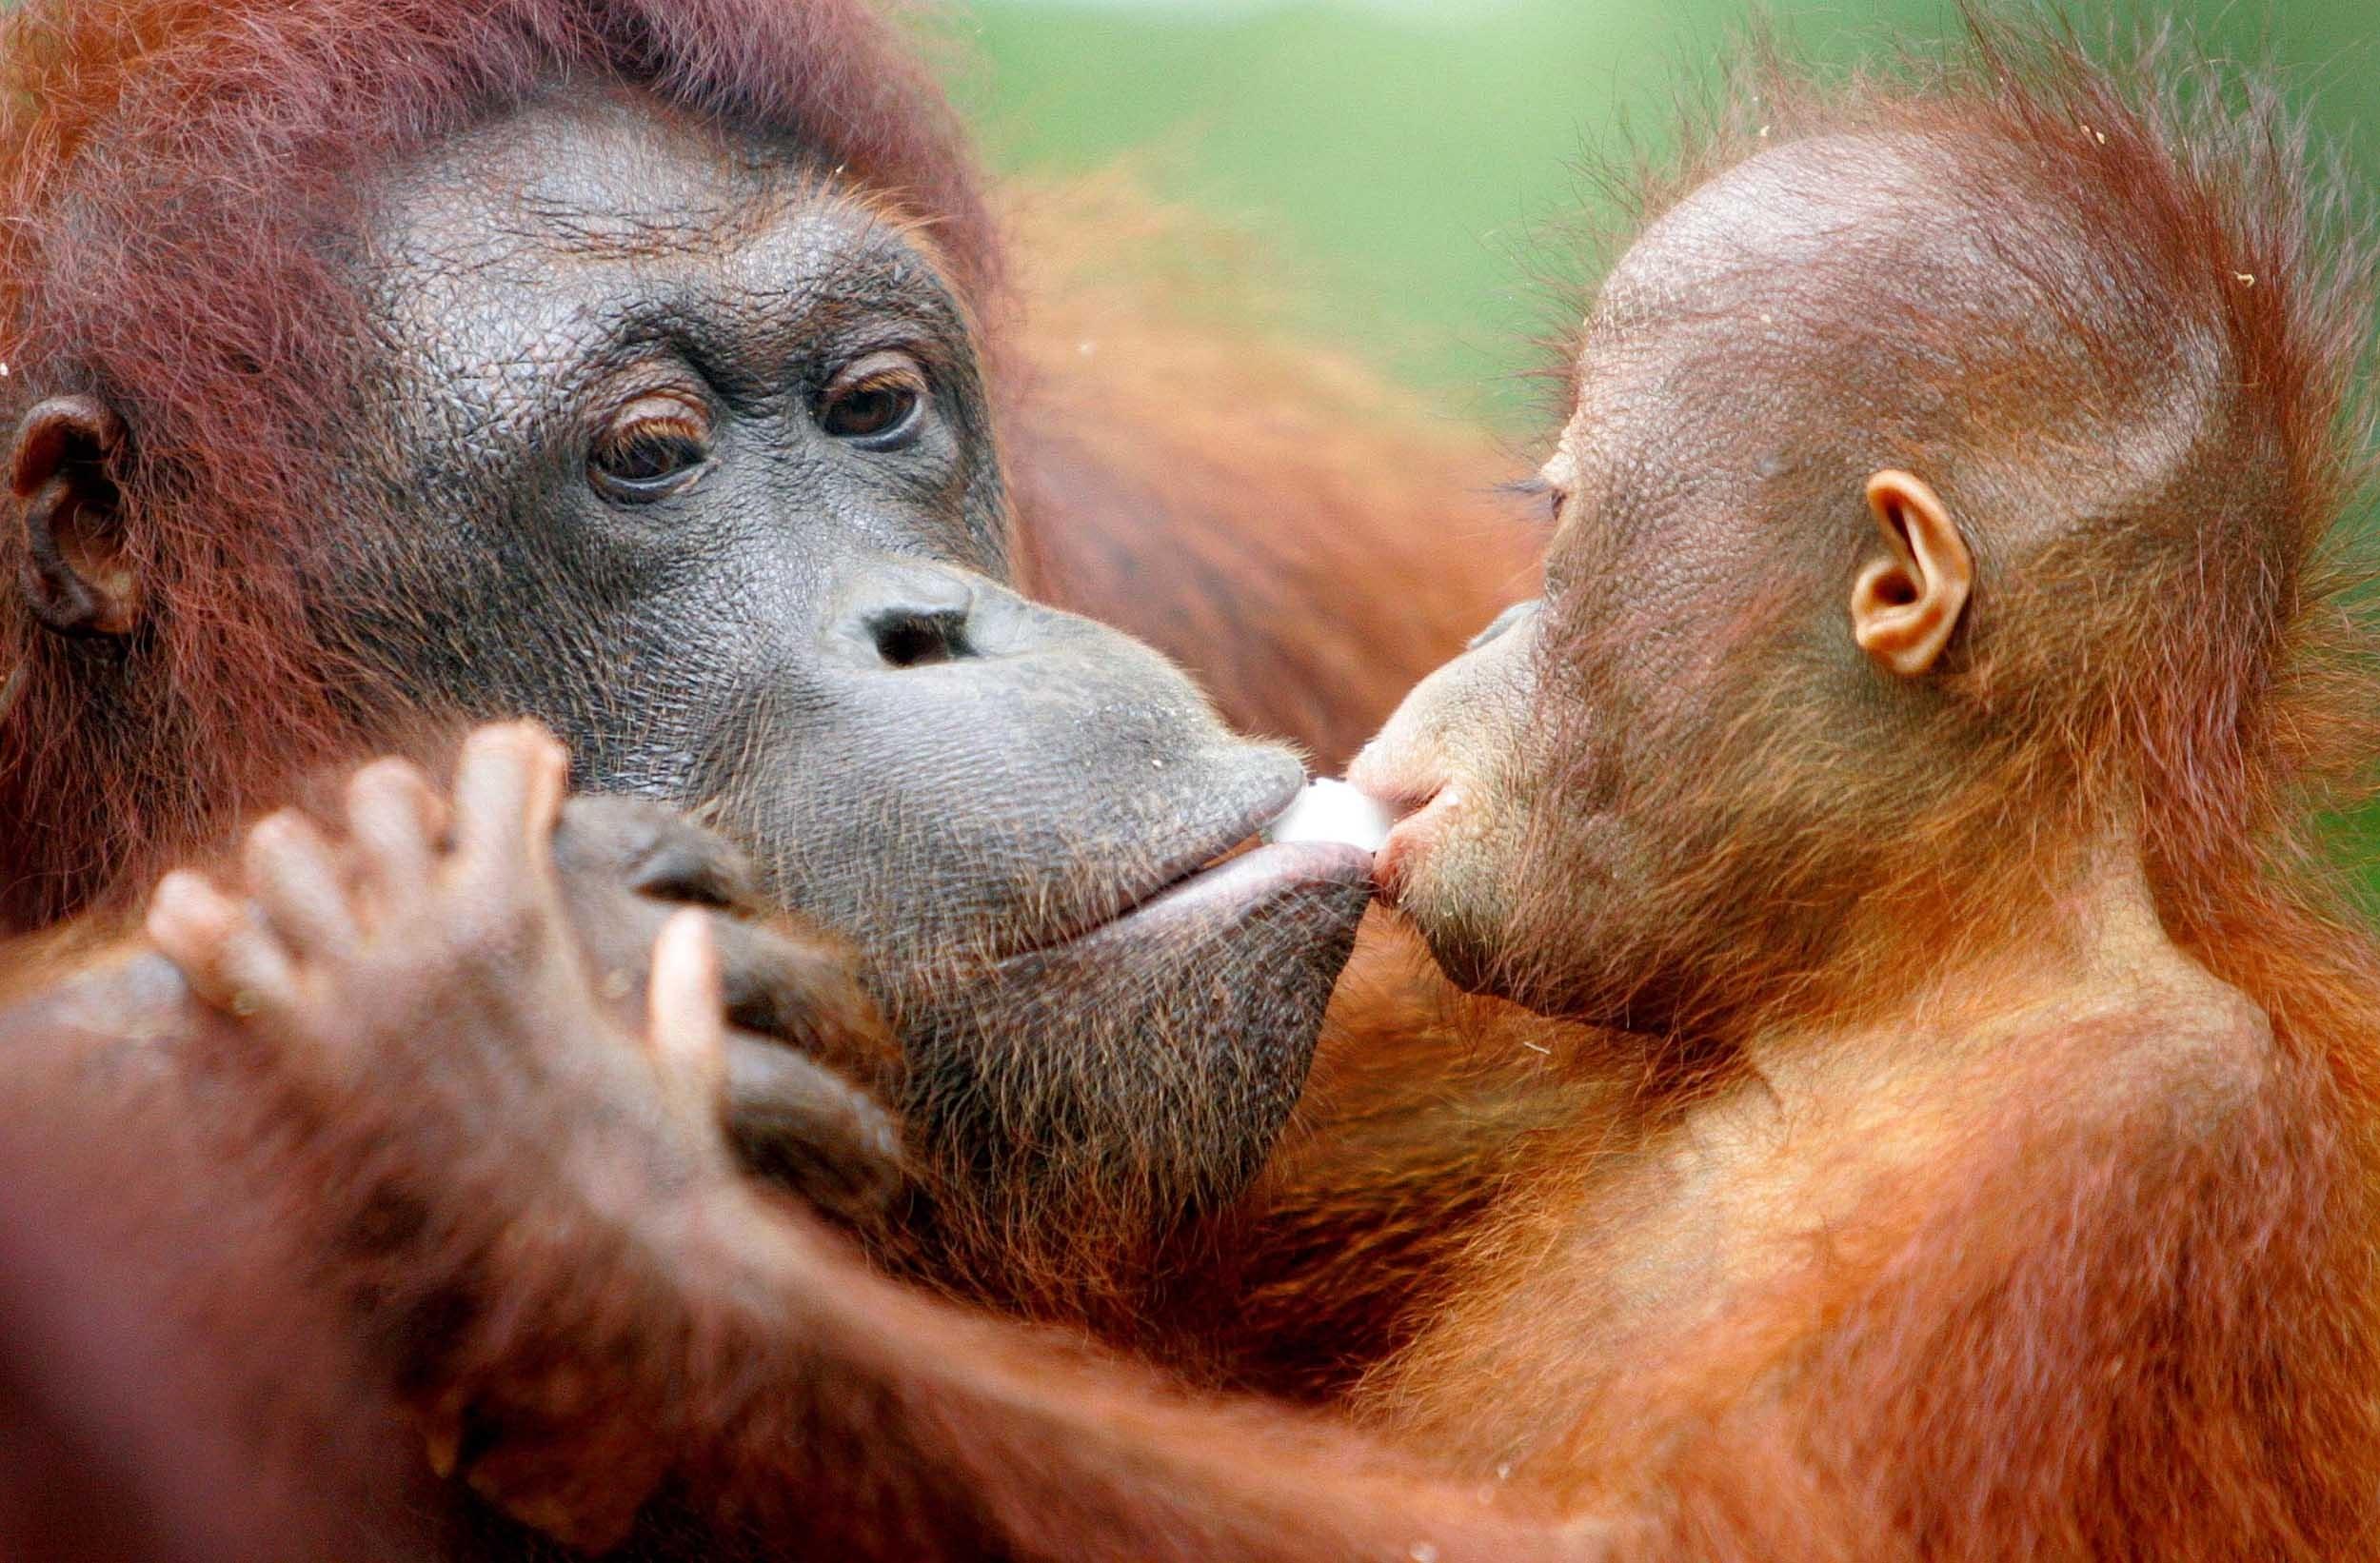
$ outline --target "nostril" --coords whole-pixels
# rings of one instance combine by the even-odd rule
[[[898,609],[877,615],[867,625],[882,662],[890,668],[904,669],[951,662],[975,655],[965,637],[965,615],[961,611]]]

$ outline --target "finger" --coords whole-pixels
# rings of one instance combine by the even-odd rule
[[[457,772],[454,793],[456,855],[470,870],[509,880],[515,874],[543,872],[550,861],[552,835],[566,787],[566,756],[561,744],[543,728],[531,722],[510,722],[480,728],[466,741]]]
[[[760,905],[756,876],[748,859],[720,836],[690,820],[679,808],[651,800],[621,796],[575,796],[566,801],[555,837],[556,862],[566,870],[600,878],[655,900],[751,911]]]
[[[627,865],[625,876],[627,888],[644,897],[749,913],[761,906],[756,872],[749,859],[714,831],[697,823],[675,808],[663,807],[653,821],[646,848],[639,860]]]
[[[162,880],[146,914],[145,928],[153,944],[179,967],[197,997],[213,1007],[241,1017],[268,1007],[288,1007],[297,997],[296,971],[286,950],[248,909],[229,900],[202,875],[177,870]]]
[[[847,949],[823,938],[805,937],[787,927],[715,919],[711,929],[723,966],[722,992],[730,1026],[780,1039],[880,1089],[892,1083],[902,1058],[879,1009],[861,985],[854,957]]]
[[[268,817],[251,830],[242,852],[249,895],[262,907],[273,929],[299,958],[335,947],[351,946],[359,936],[337,858],[318,829],[301,814],[286,810]]]
[[[233,986],[222,970],[223,952],[245,919],[244,911],[198,873],[182,870],[167,874],[156,889],[145,915],[145,930],[151,942],[180,968],[192,989],[210,1004],[227,1008]]]
[[[419,899],[427,884],[439,844],[447,827],[447,806],[420,770],[408,762],[388,758],[367,765],[350,780],[347,799],[348,829],[357,852],[358,882],[368,900],[381,907]]]
[[[726,1102],[730,1138],[746,1170],[788,1188],[846,1219],[862,1220],[885,1212],[913,1178],[896,1119],[874,1098],[855,1084],[808,1058],[753,1038],[732,1033],[727,1038]]]
[[[458,1388],[443,1392],[430,1405],[415,1412],[415,1420],[421,1433],[431,1470],[442,1480],[452,1476],[458,1468],[465,1431],[465,1418],[469,1397]]]
[[[716,1116],[724,1088],[725,1038],[719,959],[706,914],[690,910],[673,915],[656,940],[648,992],[647,1044],[663,1076],[665,1088],[686,1107]]]

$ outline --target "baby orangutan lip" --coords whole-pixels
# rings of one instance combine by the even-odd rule
[[[1443,832],[1447,819],[1460,805],[1462,793],[1452,784],[1441,786],[1401,814],[1389,831],[1374,861],[1374,879],[1384,902],[1395,906],[1408,880],[1415,860],[1430,851]]]

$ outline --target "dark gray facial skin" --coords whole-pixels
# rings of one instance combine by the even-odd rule
[[[857,943],[911,1055],[913,1118],[946,1163],[1053,1183],[1033,1204],[1056,1212],[1074,1195],[1160,1217],[1226,1197],[1255,1167],[1298,1095],[1323,1008],[1366,899],[1367,860],[1346,847],[1268,847],[1193,878],[1291,801],[1304,776],[1293,754],[1232,737],[1179,670],[1122,634],[1020,600],[1004,586],[1006,509],[968,323],[918,239],[794,149],[698,127],[637,94],[576,89],[464,134],[387,186],[365,257],[386,339],[387,427],[359,436],[352,508],[391,523],[322,562],[323,595],[369,660],[414,694],[468,713],[538,717],[571,745],[579,786],[687,803],[754,853],[773,895]]]

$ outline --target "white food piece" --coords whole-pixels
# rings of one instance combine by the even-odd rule
[[[1324,778],[1312,781],[1286,810],[1264,828],[1263,837],[1269,842],[1336,842],[1353,845],[1368,853],[1378,853],[1395,821],[1384,807],[1344,781]]]

